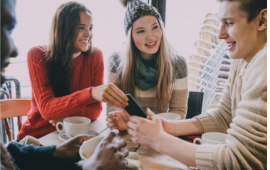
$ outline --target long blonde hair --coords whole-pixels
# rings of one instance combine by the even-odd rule
[[[174,64],[177,59],[175,52],[167,40],[165,34],[163,23],[161,20],[158,20],[162,32],[162,36],[160,46],[156,56],[156,60],[158,67],[158,75],[157,73],[158,81],[156,91],[155,104],[158,111],[161,112],[167,111],[169,102],[171,98],[173,85],[175,78]],[[121,55],[121,60],[116,72],[117,74],[113,83],[117,85],[124,93],[129,93],[135,96],[135,90],[136,80],[138,73],[140,58],[140,54],[132,39],[132,26],[128,33],[127,38],[128,38],[126,50],[122,56]]]

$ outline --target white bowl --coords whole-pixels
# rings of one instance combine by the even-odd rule
[[[156,115],[165,119],[174,120],[180,120],[180,115],[175,113],[160,113]]]
[[[93,154],[96,148],[100,142],[104,137],[105,136],[96,136],[98,137],[94,137],[84,142],[83,143],[81,147],[80,148],[79,153],[82,160],[85,160],[90,158]],[[112,142],[112,144],[115,144],[119,142],[119,140],[115,138],[114,138]]]

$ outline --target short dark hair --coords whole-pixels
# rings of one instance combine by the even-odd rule
[[[252,21],[263,9],[267,9],[267,0],[217,0],[218,2],[227,1],[236,1],[240,2],[240,9],[246,12],[247,12],[248,16],[248,22]]]

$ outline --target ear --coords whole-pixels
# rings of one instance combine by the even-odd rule
[[[263,9],[260,13],[259,16],[260,14],[260,21],[258,29],[258,31],[265,31],[263,30],[267,29],[267,9]]]

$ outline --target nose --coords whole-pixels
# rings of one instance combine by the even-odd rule
[[[11,49],[12,49],[9,57],[14,58],[18,56],[18,50],[15,45],[13,41],[13,39],[11,39]]]
[[[148,40],[152,40],[153,38],[153,34],[150,32],[148,32],[146,38]]]
[[[91,37],[92,33],[92,32],[93,31],[89,30],[85,32],[87,33],[83,34],[87,37]]]
[[[227,30],[223,24],[222,24],[220,28],[220,30],[218,36],[219,39],[224,39],[228,38],[228,35]]]

